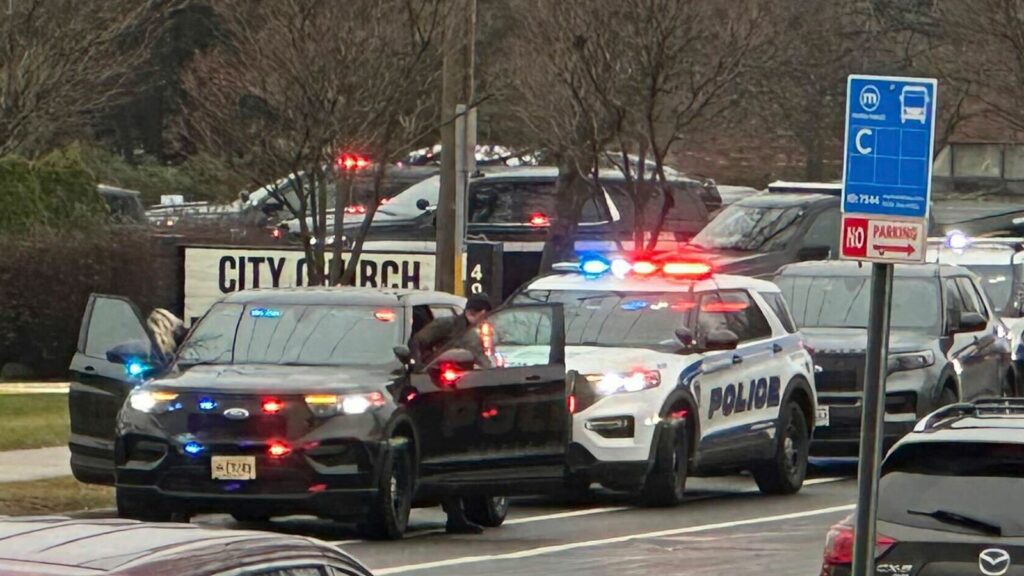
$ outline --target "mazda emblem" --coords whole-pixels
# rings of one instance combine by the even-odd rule
[[[979,568],[982,574],[986,576],[1001,576],[1007,573],[1010,567],[1011,561],[1009,553],[1002,549],[990,548],[981,552],[979,556]]]
[[[242,408],[230,408],[225,410],[223,414],[226,418],[233,420],[243,420],[248,418],[250,414],[248,411]]]

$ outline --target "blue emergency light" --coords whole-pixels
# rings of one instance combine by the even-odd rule
[[[611,263],[606,259],[597,255],[586,255],[581,258],[580,263],[580,269],[583,274],[588,277],[595,277],[600,276],[608,272],[611,268]]]
[[[140,361],[131,361],[126,364],[126,370],[127,374],[131,377],[139,377],[143,375],[149,369],[148,365]]]
[[[215,410],[217,407],[217,402],[213,399],[208,397],[204,397],[199,399],[198,405],[200,410],[207,411]]]
[[[203,445],[198,442],[194,441],[190,441],[184,445],[184,451],[188,454],[194,456],[200,454],[204,449]]]

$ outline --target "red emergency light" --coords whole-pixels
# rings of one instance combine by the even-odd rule
[[[550,220],[545,214],[541,213],[535,213],[530,216],[529,222],[530,226],[537,227],[548,227],[550,224]]]
[[[262,399],[261,407],[263,412],[269,414],[276,414],[282,411],[284,407],[284,402],[277,398],[270,397]]]

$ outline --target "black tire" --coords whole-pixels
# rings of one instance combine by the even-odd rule
[[[384,455],[379,476],[377,491],[371,510],[365,520],[360,526],[360,530],[369,538],[383,540],[397,540],[402,538],[407,528],[413,495],[414,483],[414,474],[413,457],[408,440],[403,437],[395,437],[389,444],[389,448]]]
[[[644,505],[655,507],[669,507],[678,505],[683,499],[688,472],[688,441],[685,421],[679,421],[673,425],[665,427],[660,435],[655,461],[641,491],[641,500]]]
[[[509,507],[509,499],[506,497],[496,497],[476,496],[474,497],[468,497],[463,499],[466,516],[471,522],[487,528],[496,528],[501,526],[505,520]]]
[[[180,520],[180,518],[174,518],[171,512],[166,511],[147,499],[133,498],[130,493],[117,486],[115,489],[115,497],[118,515],[121,518],[137,520],[149,522],[169,522],[173,520]],[[187,515],[184,520],[187,521]]]
[[[809,428],[804,413],[796,402],[788,402],[780,413],[780,422],[775,455],[770,461],[756,468],[751,471],[759,489],[763,494],[783,495],[794,494],[800,490],[806,477],[809,447]]]
[[[265,523],[270,521],[270,516],[262,514],[248,513],[232,513],[231,516],[236,522],[243,523]]]

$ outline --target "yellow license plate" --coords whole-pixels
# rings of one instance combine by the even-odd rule
[[[256,460],[255,456],[211,456],[211,465],[212,479],[217,480],[252,480],[256,478]]]

